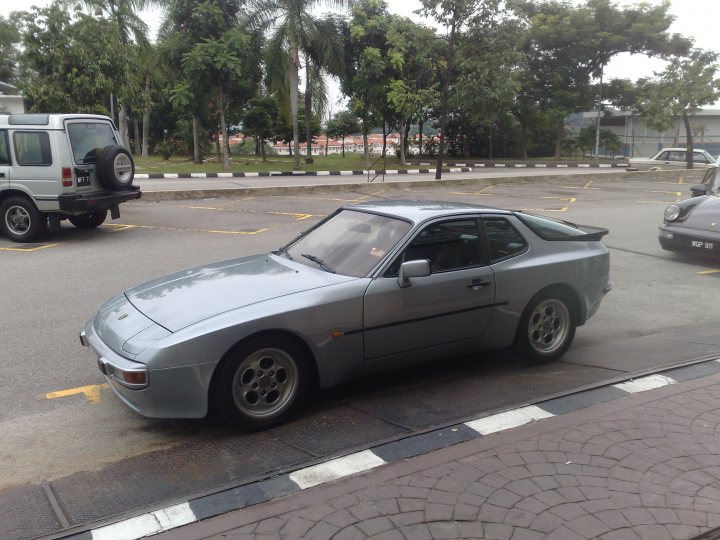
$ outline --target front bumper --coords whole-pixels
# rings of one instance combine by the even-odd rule
[[[83,346],[90,348],[96,356],[98,367],[117,397],[135,412],[143,416],[153,418],[202,418],[207,414],[209,385],[216,363],[199,364],[180,367],[154,370],[143,363],[127,359],[111,350],[99,337],[93,328],[91,319],[80,333],[80,340]],[[122,377],[123,372],[146,372],[146,383],[141,385],[128,384]]]
[[[60,211],[68,213],[83,213],[106,210],[123,202],[131,200],[140,199],[142,195],[139,186],[132,186],[131,190],[126,191],[110,192],[98,192],[85,195],[60,195],[59,200]]]
[[[663,224],[660,228],[660,232],[658,240],[662,248],[668,251],[706,257],[715,257],[720,258],[720,232],[713,232],[694,229],[675,227],[671,225]]]

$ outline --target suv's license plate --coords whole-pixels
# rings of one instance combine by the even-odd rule
[[[692,240],[691,242],[691,246],[695,248],[705,249],[712,250],[714,249],[714,243],[712,242],[705,242],[697,240]]]
[[[84,175],[82,176],[77,176],[77,186],[79,187],[86,186],[90,186],[91,184],[91,179],[90,175]]]

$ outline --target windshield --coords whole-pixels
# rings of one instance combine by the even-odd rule
[[[97,155],[101,150],[107,146],[117,144],[113,130],[110,124],[99,122],[72,122],[67,127],[75,163],[82,164],[94,163]]]
[[[282,250],[288,257],[303,264],[329,272],[348,276],[365,277],[407,233],[411,227],[410,223],[390,217],[356,211],[342,210]]]

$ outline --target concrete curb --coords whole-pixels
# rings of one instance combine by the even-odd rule
[[[659,372],[578,391],[438,429],[433,430],[345,455],[252,483],[194,498],[132,517],[79,532],[59,533],[48,538],[67,538],[75,540],[133,540],[156,534],[301,491],[451,446],[499,433],[528,424],[575,412],[591,406],[670,385],[720,373],[720,358],[706,359],[678,367],[670,367]]]
[[[627,161],[608,163],[587,163],[565,162],[548,163],[528,162],[509,162],[505,163],[497,162],[449,162],[445,165],[452,167],[495,168],[627,168],[629,165]],[[414,162],[410,162],[411,164],[424,165],[428,166],[432,163]]]
[[[335,171],[277,171],[255,172],[230,172],[208,173],[140,173],[134,176],[138,179],[178,179],[221,178],[265,177],[282,176],[291,176],[295,177],[310,176],[359,176],[421,174],[434,174],[437,169],[425,168],[424,169],[390,170],[357,170]],[[459,172],[472,172],[471,168],[464,166],[443,168],[442,172],[452,173]]]
[[[549,174],[533,176],[483,177],[458,179],[397,180],[356,183],[328,184],[309,184],[298,186],[283,186],[193,189],[166,190],[155,191],[143,189],[142,200],[151,202],[193,199],[232,197],[288,195],[324,192],[352,192],[364,190],[371,186],[400,187],[407,189],[429,187],[454,187],[503,184],[508,183],[518,184],[568,179],[568,175]],[[654,178],[679,177],[678,171],[628,172],[623,171],[603,174],[600,178],[593,175],[593,179],[631,180],[649,176]],[[695,170],[682,175],[693,179]]]

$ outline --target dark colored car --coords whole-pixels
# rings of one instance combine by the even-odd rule
[[[662,248],[669,251],[703,256],[720,257],[720,169],[716,166],[712,166],[705,175],[702,184],[692,186],[692,198],[668,206],[665,210],[663,223],[660,227],[659,240]]]

